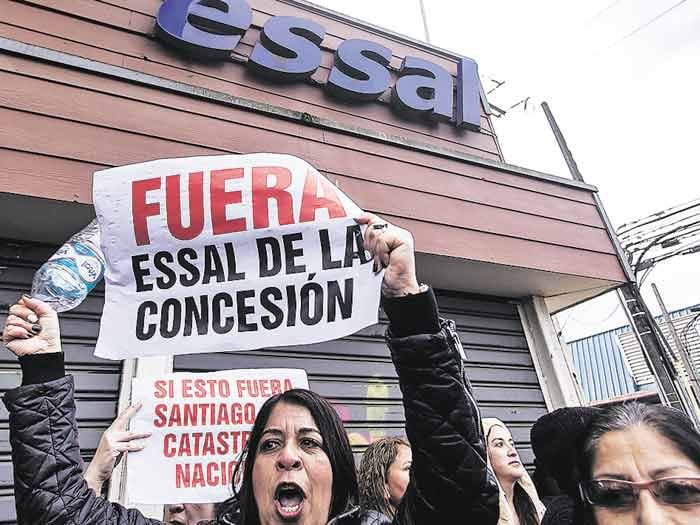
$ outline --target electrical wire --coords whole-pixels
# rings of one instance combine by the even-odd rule
[[[700,219],[700,210],[698,213],[684,218],[684,219],[672,222],[649,230],[627,238],[618,238],[625,249],[632,252],[632,247],[648,242],[650,237],[657,237],[670,227],[675,226],[697,217]],[[698,221],[687,224],[685,225],[689,228],[698,223]]]
[[[688,0],[681,0],[669,8],[660,13],[648,21],[634,29],[634,30],[627,34],[604,50],[605,51],[609,50],[617,46],[625,40],[633,36],[644,29],[660,19],[678,7],[686,2]]]
[[[614,0],[614,1],[601,10],[599,11],[586,21],[583,25],[585,27],[590,24],[602,15],[618,4],[619,4],[621,0]]]
[[[640,219],[628,222],[618,227],[617,232],[618,236],[624,236],[636,228],[654,223],[665,218],[672,216],[700,205],[700,198],[677,205],[673,206]],[[647,219],[651,219],[648,222]],[[625,230],[628,226],[629,228]]]

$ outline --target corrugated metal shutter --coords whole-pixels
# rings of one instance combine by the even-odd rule
[[[347,338],[322,344],[291,348],[265,349],[251,352],[176,356],[175,371],[206,371],[232,368],[261,367],[299,367],[307,369],[312,388],[332,401],[346,422],[356,453],[361,453],[369,440],[386,435],[403,435],[404,419],[397,379],[383,340],[386,319],[382,317],[381,322]],[[439,300],[442,314],[455,320],[467,354],[467,369],[484,416],[499,417],[511,428],[524,462],[531,468],[533,459],[529,441],[529,432],[533,422],[547,410],[515,305],[499,299],[472,297],[460,294],[440,293]],[[76,377],[78,414],[81,446],[85,460],[89,461],[101,434],[115,416],[121,363],[97,359],[92,355],[104,297],[99,290],[74,311],[63,314],[61,325],[68,370]],[[0,322],[4,322],[8,305],[29,288],[34,271],[56,248],[50,246],[0,241]],[[1,406],[0,418],[0,525],[15,524],[7,413]],[[0,354],[1,387],[4,392],[20,383],[19,367],[15,358],[7,351]]]
[[[637,388],[632,374],[632,370],[623,355],[618,336],[628,331],[629,327],[623,327],[568,343],[568,348],[572,355],[579,382],[583,388],[587,403],[611,398],[636,392]]]
[[[62,338],[68,371],[75,376],[77,389],[76,398],[78,423],[80,430],[80,444],[84,459],[90,461],[102,433],[115,417],[121,367],[121,362],[103,360],[93,357],[93,350],[98,331],[99,319],[103,303],[103,293],[99,290],[94,293],[77,309],[61,315]],[[56,247],[44,246],[35,244],[0,241],[0,323],[4,324],[8,306],[16,301],[21,294],[29,290],[32,277],[36,269],[55,251]],[[0,410],[0,525],[15,523],[16,519],[13,494],[13,484],[8,425],[8,413],[2,404]],[[3,394],[21,383],[19,365],[16,358],[4,348],[0,353],[0,388]]]
[[[691,326],[686,330],[689,324],[695,322],[695,314],[687,308],[670,313],[675,330],[679,335],[686,334],[684,342],[690,354],[690,361],[696,373],[700,373],[700,334],[695,327]],[[636,382],[640,385],[653,384],[655,380],[647,364],[640,346],[632,331],[628,331],[617,336],[633,371]],[[667,323],[657,316],[656,320],[659,325],[664,336],[669,343],[676,359],[676,365],[682,376],[687,376],[675,345],[675,341],[671,335]]]
[[[176,371],[208,371],[235,368],[293,367],[306,369],[309,376],[310,387],[330,400],[344,420],[356,454],[360,454],[368,443],[380,436],[404,435],[404,417],[397,379],[388,351],[383,341],[386,319],[383,315],[379,323],[347,338],[314,345],[268,349],[236,353],[201,354],[176,356],[174,366]],[[467,369],[484,416],[499,417],[510,427],[526,466],[532,466],[533,458],[529,441],[529,432],[534,421],[547,410],[529,352],[516,307],[503,300],[478,298],[440,292],[439,299],[442,315],[455,320],[468,357]]]

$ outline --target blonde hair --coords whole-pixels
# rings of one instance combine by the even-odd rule
[[[362,457],[358,473],[358,480],[360,496],[360,504],[363,510],[373,510],[381,513],[390,518],[394,517],[396,510],[390,502],[386,487],[389,468],[396,459],[398,452],[398,447],[402,445],[411,448],[406,440],[395,437],[385,437],[378,440],[369,445]]]

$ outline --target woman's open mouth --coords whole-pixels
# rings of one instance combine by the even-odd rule
[[[278,485],[274,496],[277,512],[283,520],[293,520],[298,518],[302,511],[305,498],[305,493],[297,484],[285,482]]]

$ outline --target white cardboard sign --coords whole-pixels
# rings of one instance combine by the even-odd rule
[[[253,154],[167,159],[109,169],[95,173],[93,187],[94,201],[101,232],[101,243],[107,263],[105,275],[105,303],[95,355],[116,359],[155,355],[244,350],[273,346],[307,344],[343,337],[377,322],[382,273],[374,275],[369,254],[362,246],[362,228],[353,220],[363,212],[343,192],[302,159],[286,155]]]
[[[131,422],[130,429],[137,432],[152,432],[152,436],[145,441],[145,449],[128,455],[127,497],[129,502],[158,504],[175,503],[202,503],[223,501],[231,495],[231,481],[237,460],[247,441],[258,410],[269,397],[292,388],[309,388],[305,371],[297,369],[251,369],[203,373],[174,373],[155,377],[135,378],[132,384],[132,401],[144,404]]]

